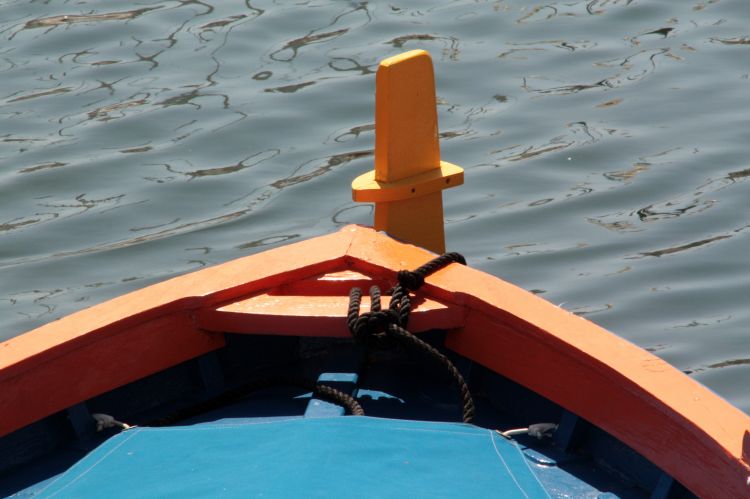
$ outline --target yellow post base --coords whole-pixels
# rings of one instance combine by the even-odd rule
[[[445,252],[445,242],[443,216],[442,193],[439,191],[419,197],[391,202],[376,203],[375,210],[374,228],[386,232],[394,238],[415,244],[436,253],[441,254]]]

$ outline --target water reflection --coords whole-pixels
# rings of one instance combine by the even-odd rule
[[[649,170],[652,164],[642,159],[640,161],[633,163],[631,167],[625,170],[610,172],[604,174],[604,177],[610,180],[627,183],[632,182],[635,178],[638,175]]]
[[[728,315],[715,318],[698,320],[696,319],[684,324],[679,324],[672,327],[677,328],[683,328],[704,327],[713,325],[721,323],[730,320],[734,317],[732,315]]]
[[[294,171],[292,175],[274,182],[270,185],[278,189],[283,189],[290,186],[311,180],[332,170],[333,168],[341,166],[355,160],[371,156],[374,154],[374,150],[365,150],[361,151],[355,151],[334,155],[324,159],[325,162],[321,165],[320,160],[312,160],[304,163]]]
[[[599,141],[604,137],[617,133],[617,130],[609,129],[601,129],[590,126],[587,122],[575,122],[566,124],[567,131],[566,134],[554,137],[544,144],[527,146],[519,152],[514,152],[525,146],[516,145],[493,151],[491,154],[503,153],[500,159],[504,161],[510,161],[515,162],[527,160],[550,153],[573,147],[578,147],[593,144]],[[515,151],[511,154],[505,154],[509,151]]]
[[[635,36],[630,39],[631,43],[635,45],[639,45],[641,38],[650,36],[654,36],[662,38],[667,38],[670,34],[676,28],[669,27],[665,27],[650,31],[649,31],[639,35]]]
[[[279,155],[281,151],[278,149],[272,149],[253,154],[236,163],[224,166],[208,168],[201,168],[188,171],[182,171],[177,169],[171,164],[163,164],[167,171],[189,177],[191,179],[210,176],[223,175],[238,172],[245,169],[256,166]],[[190,160],[181,160],[191,166],[194,166]]]
[[[255,248],[272,245],[278,245],[292,240],[301,236],[298,234],[290,234],[286,235],[273,236],[267,237],[241,244],[235,247],[238,249],[246,249]]]
[[[320,33],[310,33],[305,36],[289,41],[281,48],[271,53],[269,57],[274,60],[287,62],[292,60],[297,56],[300,49],[309,45],[329,41],[339,37],[347,33],[349,29],[345,28],[333,31]]]
[[[51,220],[57,218],[58,214],[54,213],[37,213],[32,216],[15,218],[4,222],[0,222],[0,232],[6,232],[22,228],[42,222]]]
[[[629,184],[639,175],[650,170],[654,166],[664,165],[676,162],[680,159],[678,155],[684,148],[676,147],[678,148],[672,148],[649,155],[640,156],[636,162],[629,168],[625,170],[605,173],[604,177],[610,180]]]
[[[636,232],[645,230],[645,228],[636,225],[628,220],[626,214],[619,212],[608,216],[592,217],[587,217],[587,221],[594,224],[609,230],[622,233],[627,232]],[[608,221],[610,217],[616,219],[612,221]],[[625,219],[619,218],[625,216]]]
[[[42,290],[36,289],[30,291],[13,294],[9,300],[11,305],[17,305],[26,302],[30,302],[31,307],[26,307],[16,312],[31,320],[37,320],[54,312],[56,308],[54,301],[48,304],[48,300],[55,297],[63,292],[63,289]]]
[[[334,139],[335,142],[344,142],[355,139],[359,138],[361,133],[372,132],[376,129],[374,123],[370,123],[372,124],[361,125],[350,128],[347,132],[337,135]]]
[[[125,116],[124,110],[133,107],[143,106],[148,103],[148,96],[143,98],[130,100],[97,108],[87,113],[89,119],[93,120],[106,121],[114,119],[121,118]]]
[[[264,90],[265,92],[278,93],[292,93],[296,92],[301,89],[315,84],[315,81],[311,81],[307,82],[302,83],[283,86],[272,88],[268,88]]]
[[[38,171],[61,167],[61,166],[65,166],[69,163],[60,162],[59,160],[54,162],[44,163],[23,168],[18,173],[30,173]]]
[[[594,89],[614,89],[635,83],[654,72],[657,68],[657,60],[662,57],[667,57],[681,62],[682,58],[672,53],[670,48],[658,48],[656,49],[645,49],[630,55],[622,59],[612,59],[596,63],[597,68],[614,68],[618,70],[613,74],[589,83],[581,83],[557,85],[549,85],[544,83],[550,78],[542,76],[528,76],[523,78],[522,88],[528,92],[546,95],[566,95]]]
[[[627,258],[654,257],[659,257],[678,253],[696,248],[710,244],[720,240],[729,239],[732,235],[719,235],[716,236],[684,244],[667,248],[651,251],[643,252],[636,256]]]
[[[734,359],[721,362],[713,364],[707,366],[707,368],[712,369],[730,367],[738,366],[743,365],[750,365],[750,358],[742,358],[738,359]]]
[[[13,103],[27,100],[41,97],[45,97],[64,93],[71,92],[73,89],[69,87],[60,87],[53,89],[34,93],[18,97],[8,100],[8,103]]]
[[[750,37],[746,36],[741,37],[731,38],[711,38],[710,40],[713,42],[717,42],[726,45],[750,45]]]
[[[358,224],[367,224],[372,218],[374,211],[374,206],[370,204],[358,204],[346,207],[336,211],[332,217],[333,223],[339,225]]]
[[[617,99],[612,99],[602,103],[596,105],[595,107],[598,108],[607,108],[612,107],[618,105],[623,102],[624,99],[620,98],[615,98]]]
[[[735,358],[737,359],[732,359],[715,363],[700,367],[684,370],[685,374],[694,375],[712,369],[719,369],[750,365],[750,358]]]
[[[580,0],[582,1],[564,2],[556,2],[546,5],[536,6],[515,21],[520,24],[547,21],[557,17],[570,17],[591,16],[604,14],[608,7],[626,7],[632,4],[633,0]],[[527,9],[523,8],[520,10],[524,11]]]
[[[738,171],[730,172],[727,174],[727,178],[733,181],[735,181],[749,177],[750,177],[750,168]]]
[[[208,255],[213,250],[209,247],[199,247],[195,248],[185,248],[185,252],[197,252],[202,255]],[[195,258],[191,258],[186,262],[189,264],[196,264],[200,267],[204,267],[209,265],[207,261],[201,259]]]
[[[71,209],[75,210],[75,214],[79,214],[95,208],[105,205],[119,204],[121,200],[125,198],[125,194],[120,194],[97,199],[89,199],[85,193],[76,196],[71,202],[47,203],[39,203],[40,206],[51,208],[62,208],[62,211],[67,211],[64,209]]]
[[[217,28],[222,28],[230,25],[234,23],[239,20],[246,19],[248,16],[244,14],[234,15],[227,18],[215,21],[210,22],[200,27],[200,29],[204,31],[208,30],[212,31]]]
[[[36,19],[27,22],[24,26],[25,29],[32,29],[45,27],[52,28],[62,25],[81,23],[89,23],[107,21],[126,21],[140,16],[148,12],[162,7],[149,7],[128,11],[114,12],[98,14],[80,14],[62,15]]]
[[[84,247],[69,251],[62,251],[39,258],[31,258],[15,262],[9,262],[8,265],[14,265],[20,263],[27,263],[40,261],[47,258],[58,259],[74,256],[105,252],[121,249],[136,245],[159,240],[193,231],[197,231],[202,229],[229,222],[238,218],[251,211],[253,206],[246,209],[223,214],[218,216],[175,225],[139,236],[125,239],[113,242],[107,242]]]
[[[120,150],[119,152],[126,154],[139,153],[151,151],[154,148],[150,146],[139,146],[141,147],[136,147],[125,149]]]
[[[443,56],[450,60],[457,60],[460,53],[459,45],[459,41],[457,38],[450,36],[439,36],[423,33],[399,36],[386,42],[396,48],[403,48],[407,42],[442,41],[444,46],[443,51]]]
[[[353,58],[349,57],[333,57],[327,65],[333,70],[342,72],[351,71],[357,72],[362,75],[375,74],[375,65],[363,65]]]
[[[175,218],[167,222],[158,224],[139,227],[133,227],[129,229],[132,232],[148,231],[150,230],[157,229],[170,226],[180,221],[180,218]]]
[[[614,308],[614,305],[611,303],[606,303],[602,304],[592,305],[587,305],[569,309],[568,310],[576,315],[581,316],[585,316],[608,311]]]
[[[580,50],[588,50],[596,47],[598,43],[588,40],[575,41],[561,40],[546,40],[540,41],[517,43],[509,42],[505,43],[513,48],[500,53],[497,57],[502,59],[512,55],[521,54],[525,52],[542,52],[546,51],[550,48],[558,48],[573,52]]]
[[[649,222],[682,216],[682,215],[699,213],[714,206],[716,200],[702,200],[698,198],[693,198],[688,201],[682,202],[678,200],[673,200],[657,205],[651,204],[636,211],[636,214],[642,222]]]
[[[213,5],[207,3],[200,0],[178,0],[179,6],[180,7],[190,6],[197,5],[206,9],[204,11],[196,14],[196,16],[204,16],[213,13],[215,9]]]
[[[261,81],[266,80],[271,77],[273,73],[270,71],[264,70],[266,71],[260,71],[251,77],[255,80]]]
[[[548,20],[558,15],[558,8],[553,5],[547,5],[545,6],[536,6],[532,8],[530,12],[524,15],[516,20],[517,23],[532,22],[537,21]]]

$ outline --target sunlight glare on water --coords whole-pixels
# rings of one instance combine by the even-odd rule
[[[420,47],[431,52],[435,64],[443,158],[466,168],[466,185],[444,194],[448,248],[466,254],[469,264],[526,288],[658,354],[750,413],[750,343],[748,339],[750,268],[746,263],[748,231],[748,91],[750,83],[750,3],[745,0],[644,1],[600,0],[530,3],[519,0],[428,2],[254,1],[245,2],[163,1],[127,5],[115,2],[42,2],[23,0],[4,3],[0,25],[0,338],[9,338],[84,307],[176,275],[283,244],[326,233],[350,223],[371,223],[372,207],[351,202],[349,181],[372,167],[374,73],[381,58]]]

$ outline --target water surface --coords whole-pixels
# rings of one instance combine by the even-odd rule
[[[351,203],[349,182],[372,167],[374,72],[380,59],[419,47],[430,51],[435,62],[443,158],[466,168],[466,186],[445,193],[448,248],[465,253],[470,264],[522,286],[658,354],[750,413],[750,377],[748,229],[748,91],[750,87],[750,3],[744,0],[669,1],[599,0],[534,3],[520,1],[390,2],[297,1],[207,2],[192,0],[141,3],[22,1],[5,2],[0,22],[0,338],[8,338],[79,309],[166,278],[293,241],[335,231],[346,223],[370,223],[371,207]]]

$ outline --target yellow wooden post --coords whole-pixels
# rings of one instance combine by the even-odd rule
[[[463,168],[440,160],[435,89],[432,60],[425,50],[415,50],[385,59],[380,63],[376,78],[375,149],[375,169],[355,179],[352,184],[353,200],[363,202],[375,202],[375,229],[382,230],[395,237],[438,253],[445,252],[442,199],[442,189],[463,184]]]

